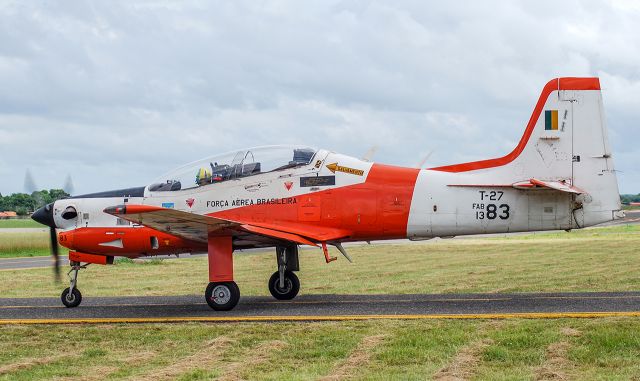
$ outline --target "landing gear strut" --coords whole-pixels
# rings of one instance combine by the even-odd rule
[[[233,250],[232,236],[221,236],[209,235],[208,240],[209,283],[205,291],[205,299],[207,303],[213,310],[220,311],[228,311],[234,308],[238,303],[240,296],[240,291],[238,286],[233,280],[233,260],[232,256]]]
[[[61,295],[61,300],[65,307],[70,308],[76,307],[81,304],[82,299],[82,295],[77,286],[77,281],[79,270],[87,266],[81,266],[80,262],[70,262],[71,269],[68,273],[70,280],[70,286],[63,291]],[[70,274],[73,272],[73,275]]]
[[[279,300],[291,300],[298,294],[300,287],[300,281],[293,271],[299,271],[298,246],[292,246],[282,247],[280,246],[276,248],[276,253],[278,269],[270,278],[268,284],[269,290],[273,297]]]

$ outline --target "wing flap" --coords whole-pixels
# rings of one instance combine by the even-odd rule
[[[249,232],[253,233],[281,239],[297,243],[302,244],[313,246],[318,246],[316,243],[312,242],[305,238],[295,234],[283,232],[275,230],[244,224],[246,225],[241,225],[241,228]]]

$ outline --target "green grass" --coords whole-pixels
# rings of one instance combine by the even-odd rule
[[[0,230],[0,258],[21,257],[43,256],[50,255],[49,242],[49,232],[15,232],[8,230]]]
[[[41,228],[44,226],[29,218],[27,219],[0,219],[0,229],[5,228]]]
[[[437,240],[411,244],[365,245],[347,248],[356,263],[350,264],[335,251],[331,254],[339,257],[338,261],[326,265],[321,249],[306,249],[301,251],[299,276],[302,282],[301,294],[346,293],[380,294],[400,293],[530,292],[549,291],[614,291],[640,290],[640,226],[634,225],[578,231],[477,239]],[[80,287],[83,293],[96,296],[190,294],[201,294],[207,282],[207,257],[187,257],[183,259],[143,262],[119,260],[115,266],[91,266],[80,273]],[[0,271],[0,291],[5,297],[58,296],[62,284],[53,284],[50,269]],[[273,252],[236,254],[234,262],[235,276],[243,295],[268,295],[266,282],[276,267]]]
[[[218,324],[207,323],[22,326],[0,326],[0,380],[65,379],[150,379],[209,380],[225,374],[230,379],[278,380],[282,379],[305,380],[340,375],[346,379],[381,380],[467,379],[480,380],[530,380],[534,379],[621,380],[640,379],[640,318],[605,318],[601,319],[501,320],[370,321],[307,323],[252,323]],[[301,252],[301,294],[324,293],[427,293],[640,290],[640,226],[633,225],[557,233],[538,233],[501,237],[427,241],[422,243],[347,247],[357,263],[350,264],[343,258],[326,265],[320,249],[306,249]],[[202,294],[207,281],[207,258],[189,258],[184,259],[144,261],[118,259],[116,266],[91,266],[81,273],[79,286],[85,296],[133,295]],[[66,285],[53,283],[50,269],[0,271],[0,292],[6,297],[57,296]],[[239,253],[235,259],[236,279],[243,295],[268,295],[265,282],[275,269],[275,256],[271,253]],[[0,247],[8,247],[8,242],[0,237]],[[377,345],[365,345],[377,336]],[[29,241],[24,237],[13,242]]]
[[[632,379],[640,374],[640,320],[629,318],[609,318],[593,320],[560,319],[556,320],[462,321],[380,321],[312,323],[170,324],[67,326],[0,326],[0,379],[23,380],[60,378],[81,379],[170,379],[191,380],[212,379],[223,374],[230,378],[260,380],[305,380],[340,374],[345,378],[360,380],[416,380],[453,378],[483,380],[522,380],[541,379],[544,374],[555,374],[557,379],[593,380],[597,379],[618,380]],[[365,344],[373,337],[380,338],[373,346]]]

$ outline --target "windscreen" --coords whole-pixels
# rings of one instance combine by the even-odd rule
[[[317,150],[309,147],[299,146],[267,146],[240,150],[210,157],[183,166],[162,176],[147,187],[152,192],[167,191],[175,191],[194,188],[264,173],[302,166],[310,164]]]

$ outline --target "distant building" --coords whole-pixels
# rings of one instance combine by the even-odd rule
[[[13,218],[17,218],[17,213],[13,211],[7,211],[3,212],[0,212],[0,219],[6,219]]]
[[[640,202],[630,202],[629,205],[632,206],[640,206]]]

